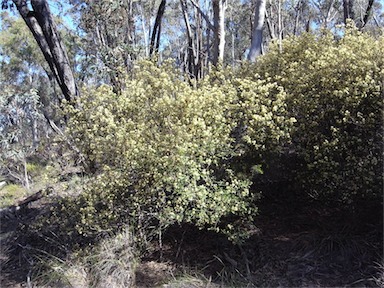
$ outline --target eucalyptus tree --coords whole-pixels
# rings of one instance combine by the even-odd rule
[[[182,61],[184,69],[192,77],[198,79],[203,76],[203,69],[206,65],[210,54],[209,39],[212,24],[205,12],[203,12],[204,7],[201,7],[199,3],[193,1],[190,3],[194,6],[188,5],[189,0],[179,0],[185,26],[185,31],[187,42],[186,48],[180,53],[184,54],[182,57],[183,61]],[[204,36],[207,44],[204,46]],[[203,21],[203,16],[205,19],[205,24]]]
[[[22,93],[18,93],[11,89],[7,88],[0,93],[0,175],[13,182],[22,184],[26,189],[30,189],[30,181],[28,173],[28,167],[29,157],[34,155],[39,143],[41,134],[44,130],[44,124],[42,111],[40,105],[39,97],[35,89]]]
[[[354,23],[359,29],[363,29],[370,21],[374,20],[375,12],[376,9],[381,10],[381,6],[380,1],[370,0],[319,0],[315,0],[311,2],[316,10],[317,10],[315,15],[317,15],[318,22],[322,27],[329,28],[335,28],[335,25],[343,23],[346,24],[350,21],[354,22]]]
[[[313,32],[319,29],[329,29],[335,31],[339,30],[340,25],[345,24],[349,21],[354,22],[357,27],[369,31],[379,30],[383,23],[382,8],[379,1],[371,0],[313,0],[309,1],[299,0],[266,0],[265,17],[265,23],[268,33],[258,33],[264,38],[263,43],[267,45],[270,40],[278,42],[281,50],[282,40],[289,35],[299,35],[304,32]],[[260,0],[254,0],[249,3],[254,6],[253,11],[257,12],[257,9],[260,5]],[[261,15],[253,22],[253,27],[257,26],[257,19],[261,19]]]
[[[37,92],[41,106],[39,106],[47,121],[53,130],[57,130],[57,126],[63,118],[58,112],[58,108],[63,99],[70,100],[69,95],[64,93],[58,81],[54,72],[41,51],[39,45],[23,19],[7,11],[3,11],[0,16],[2,27],[0,31],[0,67],[1,71],[0,76],[0,91],[12,91],[16,94],[21,94],[28,93],[33,89]],[[73,36],[65,27],[60,18],[55,17],[56,26],[62,37],[62,42],[68,50],[68,55],[70,62],[75,64],[76,54],[76,41],[74,41]],[[73,64],[70,69],[76,69]],[[74,80],[76,74],[72,75]]]
[[[375,10],[378,9],[380,10],[381,6],[380,1],[370,0],[343,0],[343,12],[344,23],[346,23],[348,19],[350,19],[355,22],[356,26],[362,29],[371,21],[376,19],[373,18],[376,16]]]
[[[32,33],[43,54],[46,61],[66,100],[70,101],[79,94],[76,83],[65,45],[64,45],[48,4],[46,0],[31,0],[29,6],[27,0],[14,0],[11,2],[15,5],[21,16]],[[2,7],[5,8],[12,4],[7,0],[2,0]]]
[[[367,20],[364,25],[362,29],[371,33],[375,35],[382,35],[382,33],[384,25],[384,14],[383,7],[384,3],[381,1],[374,1],[371,9],[368,13],[364,14],[368,16]]]
[[[84,71],[88,71],[88,76],[97,83],[105,82],[111,84],[116,92],[121,91],[123,74],[131,72],[135,62],[140,59],[147,57],[156,52],[159,52],[164,48],[160,40],[164,30],[165,18],[168,17],[167,8],[170,3],[164,0],[155,1],[133,0],[113,0],[109,1],[93,0],[68,0],[73,6],[71,13],[76,16],[76,27],[79,37],[83,40],[81,57]]]
[[[165,10],[167,0],[162,0],[159,6],[152,32],[151,40],[150,45],[150,52],[151,56],[154,52],[158,52],[160,44],[162,20]]]
[[[250,4],[245,1],[240,2],[235,0],[229,0],[228,5],[226,21],[226,48],[224,58],[224,64],[234,66],[240,61],[244,59],[245,52],[249,45],[250,34],[250,30],[252,19],[253,10],[249,8]]]
[[[215,66],[224,62],[224,58],[226,37],[226,18],[225,16],[228,5],[228,0],[214,0],[210,1],[180,0],[181,9],[183,14],[186,27],[188,42],[188,48],[189,70],[191,74],[199,74],[195,71],[201,71],[203,61],[207,67],[209,62]],[[191,24],[191,19],[194,19],[194,25]],[[188,6],[189,2],[193,7]],[[191,67],[195,67],[193,72]],[[192,9],[193,13],[189,13]],[[204,57],[207,61],[204,61]]]
[[[32,35],[21,18],[12,17],[6,10],[0,14],[0,20],[2,24],[2,27],[0,31],[0,62],[1,76],[0,87],[2,91],[11,88],[16,91],[24,92],[34,88],[38,88],[38,84],[43,81],[44,78],[47,78],[47,75],[52,76],[42,54],[39,50],[38,46]]]
[[[212,64],[216,65],[223,62],[224,58],[225,40],[225,31],[226,33],[225,24],[225,14],[227,7],[227,0],[212,0],[213,10],[213,14],[214,14],[213,18],[214,36],[214,42],[213,57]]]
[[[122,70],[128,71],[132,68],[133,62],[137,57],[137,53],[135,49],[135,27],[133,7],[133,0],[100,1],[80,0],[69,0],[73,7],[70,12],[77,16],[77,31],[82,41],[81,53],[82,65],[82,69],[92,78],[98,82],[104,80],[112,84],[116,92],[121,90],[121,86],[120,79]]]
[[[14,16],[7,11],[3,11],[0,16],[2,26],[0,32],[0,139],[0,174],[11,181],[19,183],[28,188],[30,180],[27,169],[31,159],[38,155],[48,157],[45,151],[51,142],[51,136],[54,130],[59,131],[58,124],[62,118],[57,112],[56,108],[63,97],[60,92],[53,75],[43,55],[39,50],[39,47],[22,18]]]
[[[256,9],[255,8],[254,28],[252,36],[252,40],[248,56],[248,60],[252,62],[255,62],[256,58],[262,53],[263,33],[263,29],[266,10],[266,0],[257,0]]]
[[[354,10],[353,8],[354,0],[343,0],[343,6],[344,18],[344,22],[347,23],[347,20],[350,19],[354,19]]]
[[[52,97],[53,87],[55,87],[52,73],[50,71],[41,52],[40,52],[37,44],[29,30],[22,19],[10,16],[8,12],[3,12],[0,16],[2,24],[2,28],[0,32],[0,92],[3,97],[5,93],[21,94],[28,93],[32,90],[38,91],[39,95],[39,100],[43,105],[44,111],[49,115],[51,101],[55,103],[58,98]]]

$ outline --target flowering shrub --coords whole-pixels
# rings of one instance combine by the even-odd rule
[[[318,36],[306,34],[298,38],[290,38],[284,41],[282,53],[276,46],[260,60],[256,71],[266,78],[282,87],[287,94],[287,104],[290,115],[297,120],[292,136],[292,147],[304,164],[296,170],[297,180],[313,198],[328,200],[340,200],[347,204],[359,199],[375,199],[382,195],[383,180],[383,100],[384,66],[384,38],[375,39],[350,27],[345,32],[345,36],[338,40],[328,33]]]
[[[113,93],[111,87],[105,86],[84,91],[77,104],[66,108],[69,115],[68,131],[88,161],[88,166],[97,172],[92,183],[85,188],[85,192],[79,199],[81,218],[78,222],[78,230],[83,233],[96,230],[105,230],[133,218],[138,223],[143,219],[151,219],[162,226],[185,222],[227,233],[230,237],[237,238],[231,231],[249,221],[256,212],[255,200],[259,195],[249,190],[251,179],[250,175],[236,169],[236,160],[250,149],[261,151],[268,149],[268,145],[276,146],[279,141],[289,137],[289,128],[294,120],[285,118],[285,92],[275,84],[266,83],[262,80],[252,81],[219,72],[196,85],[191,85],[169,65],[158,67],[150,62],[143,62],[132,78],[125,81],[125,88],[120,96]],[[222,223],[224,219],[235,219],[236,223]]]

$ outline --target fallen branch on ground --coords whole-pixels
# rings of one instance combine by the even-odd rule
[[[42,198],[52,193],[53,192],[53,188],[52,187],[48,187],[37,192],[20,201],[15,205],[0,209],[0,218],[8,218],[10,217],[18,211],[25,209],[31,203],[41,199]]]

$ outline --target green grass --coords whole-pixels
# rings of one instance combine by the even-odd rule
[[[26,189],[20,185],[13,184],[9,184],[0,189],[0,208],[9,207],[7,206],[15,205],[16,201],[25,196],[27,193]]]

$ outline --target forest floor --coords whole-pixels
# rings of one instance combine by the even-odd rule
[[[258,231],[241,246],[233,245],[224,237],[212,232],[200,230],[188,225],[171,227],[163,234],[161,246],[156,240],[151,243],[151,248],[142,258],[136,269],[136,287],[292,287],[384,287],[383,250],[383,212],[381,204],[353,214],[333,208],[322,209],[293,205],[281,200],[274,202],[268,199],[260,204],[260,213],[254,221]],[[1,265],[0,276],[0,287],[35,287],[30,282],[30,268],[33,263],[29,263],[28,252],[33,243],[17,243],[20,225],[28,225],[46,209],[46,200],[42,198],[10,216],[2,216],[0,220],[1,231],[0,236],[1,243],[0,256]]]

